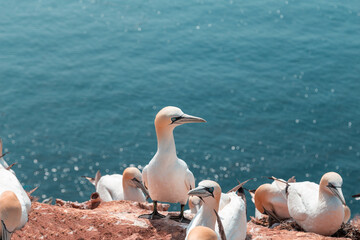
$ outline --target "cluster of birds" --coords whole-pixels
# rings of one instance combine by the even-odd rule
[[[222,192],[220,185],[214,181],[204,180],[195,187],[195,178],[185,162],[177,157],[173,131],[177,126],[187,123],[196,123],[207,122],[201,118],[185,114],[178,107],[165,107],[158,112],[155,119],[155,126],[158,144],[157,152],[141,173],[139,169],[132,167],[126,168],[122,175],[118,174],[101,176],[100,171],[97,172],[95,178],[86,177],[95,187],[102,201],[125,200],[144,202],[151,197],[153,204],[153,212],[141,215],[138,218],[159,219],[167,217],[158,212],[157,207],[158,202],[180,203],[181,207],[180,214],[175,216],[170,214],[169,218],[182,223],[188,223],[186,239],[190,240],[199,239],[237,239],[242,240],[246,238],[247,225],[245,189],[244,185],[248,180],[238,185],[226,193]],[[324,235],[333,235],[350,217],[350,210],[346,204],[341,188],[343,182],[341,176],[333,171],[323,175],[319,184],[311,182],[297,182],[292,178],[286,181],[272,177],[272,184],[263,184],[254,191],[249,191],[255,204],[255,217],[259,218],[266,214],[269,218],[269,225],[288,219],[292,219],[306,231],[312,232]],[[9,240],[14,231],[21,228],[26,224],[31,206],[31,202],[29,196],[24,190],[11,167],[3,159],[1,142],[0,151],[0,212],[2,240]],[[185,217],[185,206],[189,201],[189,212],[196,214],[191,221]],[[360,194],[352,196],[358,198]]]

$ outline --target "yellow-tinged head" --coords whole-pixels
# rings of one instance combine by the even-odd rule
[[[346,206],[346,203],[341,189],[343,181],[341,176],[337,173],[333,172],[329,172],[325,174],[324,174],[321,179],[320,182],[320,191],[322,191],[322,193],[327,193],[328,195],[332,195],[338,197],[342,203]]]
[[[219,184],[214,181],[208,180],[204,180],[199,183],[197,188],[190,190],[188,193],[189,196],[197,196],[204,201],[204,204],[208,204],[214,205],[214,208],[217,212],[221,196],[221,188]]]
[[[147,198],[149,197],[149,193],[148,192],[143,184],[142,177],[142,175],[139,169],[134,167],[127,167],[123,172],[123,182],[122,180],[123,188],[124,188],[128,186],[136,188],[140,188],[143,192],[144,194]]]
[[[218,238],[214,230],[211,229],[207,227],[202,226],[198,226],[194,228],[193,228],[188,235],[187,239],[190,240],[217,240]]]
[[[264,212],[264,207],[267,208],[267,199],[272,188],[271,184],[261,184],[263,185],[259,186],[255,192],[254,198],[255,204],[255,206],[259,212],[263,214]]]
[[[157,130],[166,129],[172,129],[179,125],[186,123],[191,123],[206,122],[204,119],[186,114],[182,112],[181,108],[171,106],[167,106],[160,110],[157,114],[155,118],[155,126]]]

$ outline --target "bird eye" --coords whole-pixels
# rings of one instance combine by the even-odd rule
[[[179,116],[177,117],[172,117],[171,120],[172,121],[171,124],[172,124],[183,117]]]
[[[206,189],[211,193],[213,193],[214,189],[214,187],[211,187]]]
[[[331,188],[336,188],[332,183],[328,183],[328,187]]]

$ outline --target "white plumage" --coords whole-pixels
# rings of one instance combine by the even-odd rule
[[[98,192],[101,199],[106,202],[116,200],[128,200],[142,202],[146,201],[146,196],[143,194],[147,192],[142,184],[142,177],[141,173],[138,169],[133,167],[129,167],[124,170],[123,175],[119,174],[106,175],[102,176],[98,170],[95,179],[86,177],[91,183],[95,185],[96,192]]]
[[[288,190],[288,200],[287,198],[289,212],[290,216],[306,231],[317,233],[323,235],[331,235],[339,229],[344,220],[344,207],[345,201],[341,189],[342,183],[342,179],[339,174],[331,172],[324,175],[320,181],[320,185],[310,182],[290,183]]]
[[[0,196],[6,192],[13,192],[15,195],[20,204],[21,208],[21,212],[20,221],[16,223],[13,227],[7,227],[10,232],[11,232],[17,229],[20,229],[25,225],[28,220],[28,214],[31,208],[31,202],[27,194],[20,183],[16,176],[11,172],[8,170],[4,169],[0,169]],[[2,209],[3,206],[0,206],[1,211],[0,209],[1,214],[5,214]],[[0,218],[2,218],[1,215]]]
[[[222,222],[227,239],[242,240],[246,238],[247,221],[246,218],[246,205],[241,197],[237,196],[235,192],[226,193],[222,198],[221,187],[214,181],[205,180],[205,181],[200,182],[198,187],[188,192],[190,196],[197,196],[202,198],[203,202],[202,206],[189,225],[187,229],[187,236],[193,228],[200,226],[206,226],[216,231],[219,236],[218,224],[216,221],[216,215],[214,211],[217,211]],[[222,209],[219,208],[221,198],[223,201]]]

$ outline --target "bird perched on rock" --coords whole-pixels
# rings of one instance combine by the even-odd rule
[[[195,181],[192,173],[185,162],[177,157],[173,131],[178,126],[187,123],[194,123],[207,122],[203,119],[198,117],[184,114],[180,108],[168,106],[160,110],[156,116],[155,121],[155,127],[157,136],[158,148],[156,153],[147,166],[143,170],[143,180],[146,187],[148,188],[150,196],[153,201],[154,209],[152,213],[138,216],[142,218],[155,219],[166,217],[157,212],[157,202],[181,203],[181,211],[179,216],[170,216],[171,219],[182,222],[191,222],[184,217],[184,207],[186,204],[188,197],[187,192],[195,187]]]
[[[227,204],[219,211],[219,207],[221,196],[221,187],[215,181],[205,180],[200,182],[197,188],[190,190],[188,194],[191,196],[197,196],[202,199],[203,203],[200,209],[192,220],[187,229],[187,238],[192,229],[198,226],[206,226],[217,232],[218,227],[216,223],[217,219],[216,213],[217,211],[222,223],[225,235],[229,239],[240,240],[244,240],[246,237],[247,222],[246,217],[246,205],[242,197],[233,192],[227,193],[229,200]]]
[[[148,197],[148,193],[144,186],[142,182],[142,175],[138,168],[132,167],[128,167],[123,171],[123,175],[119,174],[107,175],[101,176],[100,171],[97,172],[95,178],[92,178],[83,176],[88,180],[95,186],[96,190],[99,194],[101,199],[106,202],[116,200],[128,200],[140,202],[145,202],[147,197]]]
[[[340,175],[334,172],[328,172],[322,176],[319,185],[312,182],[305,182],[289,183],[287,194],[288,209],[291,217],[306,231],[328,236],[334,234],[341,226],[345,218],[345,213],[344,206],[346,206],[345,200],[341,189],[343,181]]]

